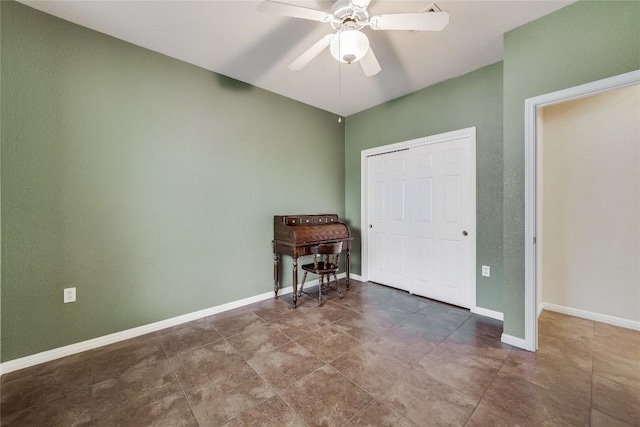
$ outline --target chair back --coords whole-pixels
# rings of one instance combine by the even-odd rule
[[[328,255],[339,254],[342,250],[343,242],[338,242],[336,243],[320,244],[311,248],[311,253],[319,255]]]
[[[314,254],[314,268],[318,270],[319,256],[323,259],[324,264],[323,265],[325,269],[328,268],[337,269],[339,264],[340,253],[342,250],[343,242],[320,244],[311,248],[311,253]]]

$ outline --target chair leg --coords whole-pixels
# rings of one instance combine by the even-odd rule
[[[343,297],[342,291],[336,274],[334,272],[334,277],[336,284],[337,292],[338,290],[339,299],[342,299]]]
[[[318,296],[318,306],[321,306],[322,304],[322,288],[324,279],[324,275],[320,275],[319,277]]]
[[[303,275],[302,281],[300,287],[300,289],[298,291],[298,297],[300,297],[303,291],[303,287],[307,276],[307,271],[305,271]]]

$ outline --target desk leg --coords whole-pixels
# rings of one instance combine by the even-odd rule
[[[275,294],[274,298],[277,299],[278,297],[278,290],[279,280],[278,273],[279,255],[276,253],[274,253],[274,294]]]
[[[349,290],[350,282],[350,251],[348,248],[346,251],[346,289]]]
[[[296,308],[297,304],[297,295],[298,269],[298,258],[294,256],[293,261],[293,307]]]

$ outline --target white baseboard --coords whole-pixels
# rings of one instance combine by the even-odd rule
[[[46,351],[32,355],[0,363],[0,375],[75,354],[139,336],[171,327],[258,302],[266,300],[273,297],[273,291],[265,293],[213,307],[156,322],[107,335]],[[279,295],[285,295],[293,292],[293,286],[279,289]],[[318,279],[306,282],[307,286],[317,286]],[[350,277],[356,280],[360,280],[358,275],[351,274]],[[346,277],[345,273],[339,273],[338,278]]]
[[[640,331],[640,322],[603,314],[588,311],[559,305],[550,303],[542,303],[541,305],[542,309],[568,315],[594,321],[624,328],[633,330]]]
[[[523,349],[527,350],[526,342],[524,339],[516,337],[503,333],[501,337],[501,341],[504,343]]]
[[[477,307],[472,307],[470,310],[472,313],[491,318],[502,321],[504,320],[504,316],[502,312],[500,312],[476,306]]]
[[[357,274],[350,273],[350,279],[352,279],[360,281],[364,281],[362,276],[361,276]]]
[[[273,290],[265,293],[213,307],[186,314],[122,331],[39,353],[1,363],[0,368],[0,375],[75,354],[139,336],[171,327],[258,302],[273,298]],[[279,295],[285,295],[293,292],[293,287],[280,288]],[[309,286],[315,286],[319,283],[317,279],[305,283]],[[346,273],[340,273],[337,278],[344,278]],[[350,275],[357,280],[357,275]]]

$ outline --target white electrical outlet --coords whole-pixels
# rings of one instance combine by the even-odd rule
[[[76,300],[76,289],[77,288],[74,287],[70,288],[65,288],[64,291],[64,303],[68,303],[75,302]]]
[[[482,276],[485,277],[490,277],[490,266],[483,265],[482,268]]]

